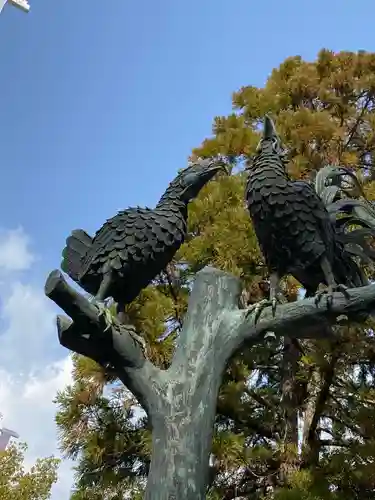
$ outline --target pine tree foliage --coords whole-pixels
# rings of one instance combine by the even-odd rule
[[[210,499],[244,498],[286,500],[334,500],[373,498],[375,493],[375,342],[372,319],[365,325],[346,324],[336,327],[336,339],[293,341],[288,337],[277,339],[269,338],[260,345],[238,352],[227,368],[219,395],[212,453],[211,481],[208,493]],[[242,279],[244,285],[243,302],[253,303],[266,296],[268,291],[267,273],[244,202],[245,165],[254,152],[259,139],[259,123],[267,111],[273,116],[289,156],[288,171],[293,178],[314,179],[317,171],[327,165],[341,165],[352,168],[363,182],[367,199],[375,199],[375,53],[336,53],[323,49],[312,63],[298,56],[288,58],[272,72],[264,88],[246,86],[233,94],[233,113],[214,118],[213,135],[192,152],[192,158],[223,155],[232,166],[232,175],[209,183],[189,209],[189,239],[164,274],[152,283],[128,309],[136,328],[147,337],[151,359],[160,367],[167,367],[173,350],[173,341],[183,320],[190,285],[195,273],[207,264],[229,271]],[[61,434],[61,445],[65,453],[78,460],[75,499],[97,500],[99,490],[109,499],[118,499],[126,490],[133,499],[140,498],[150,458],[150,431],[146,417],[136,420],[137,402],[122,388],[111,373],[106,373],[91,361],[74,355],[74,384],[57,395],[57,421]],[[283,285],[288,300],[297,300],[299,284],[291,278],[285,278]],[[166,329],[172,334],[163,342],[158,341]]]

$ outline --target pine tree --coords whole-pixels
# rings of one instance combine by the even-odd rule
[[[293,341],[288,337],[278,340],[270,339],[250,350],[245,348],[233,358],[226,371],[219,396],[212,453],[211,482],[207,498],[228,499],[237,497],[284,500],[301,499],[337,499],[373,498],[375,486],[375,396],[373,378],[375,367],[375,343],[370,319],[367,325],[347,325],[337,328],[335,339]],[[252,304],[267,295],[267,273],[243,200],[245,176],[243,166],[254,152],[259,139],[259,124],[265,113],[271,113],[289,154],[289,173],[294,178],[312,178],[317,170],[328,164],[344,165],[353,168],[365,184],[366,195],[373,200],[375,193],[375,126],[375,54],[363,52],[353,53],[322,50],[314,62],[305,62],[299,56],[289,58],[273,71],[264,88],[244,87],[233,94],[233,114],[214,118],[213,135],[192,152],[192,158],[222,155],[232,164],[232,176],[219,178],[206,186],[189,209],[189,239],[164,274],[152,283],[127,310],[136,328],[146,333],[152,361],[158,366],[167,367],[186,307],[190,283],[196,272],[208,264],[230,272],[241,278],[244,285],[244,300]],[[109,499],[123,498],[124,491],[131,492],[132,498],[141,498],[150,458],[150,430],[145,416],[137,420],[137,402],[118,383],[112,373],[106,373],[92,361],[74,355],[74,384],[58,395],[57,422],[61,432],[61,444],[67,455],[78,459],[75,499],[97,500],[99,490]],[[284,287],[288,300],[297,300],[299,284],[286,277]],[[171,333],[165,341],[157,342],[166,329]]]

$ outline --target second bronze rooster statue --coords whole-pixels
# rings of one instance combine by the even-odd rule
[[[188,203],[195,198],[210,179],[221,170],[226,171],[226,165],[222,161],[204,160],[189,166],[180,173],[169,186],[154,209],[137,207],[124,210],[105,222],[93,238],[81,229],[74,230],[67,239],[60,268],[87,292],[95,297],[95,302],[110,325],[113,320],[110,310],[103,305],[103,301],[111,296],[117,304],[117,314],[121,323],[126,322],[125,306],[134,300],[138,295],[169,263],[184,241],[187,230]],[[139,342],[145,351],[145,341],[134,334],[135,340]]]
[[[246,200],[255,231],[270,274],[270,298],[250,307],[249,312],[255,311],[255,321],[265,306],[272,306],[273,314],[276,308],[278,287],[280,279],[287,274],[293,275],[306,290],[306,296],[316,296],[317,303],[325,293],[329,304],[332,300],[332,293],[339,290],[348,298],[347,288],[366,285],[366,279],[361,269],[346,249],[324,202],[309,182],[291,180],[287,174],[285,156],[273,123],[269,116],[265,116],[263,135],[251,164],[248,168],[249,173],[246,189]],[[323,292],[318,290],[319,284],[325,284],[328,288]]]

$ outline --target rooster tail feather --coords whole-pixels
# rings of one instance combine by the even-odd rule
[[[79,280],[82,267],[82,260],[92,245],[92,239],[83,229],[77,229],[72,232],[66,241],[66,245],[62,253],[61,269],[69,275],[75,282],[79,283]]]

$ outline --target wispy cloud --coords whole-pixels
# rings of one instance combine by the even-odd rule
[[[28,269],[35,260],[35,256],[31,252],[29,248],[30,239],[21,226],[19,228],[12,230],[0,230],[0,269],[2,272],[7,271],[20,271]]]
[[[26,441],[29,447],[26,457],[25,467],[30,466],[39,457],[54,455],[59,456],[57,446],[57,431],[54,419],[56,409],[53,403],[57,390],[62,389],[71,382],[71,359],[67,352],[58,348],[57,338],[54,323],[54,312],[52,306],[44,296],[42,286],[38,287],[27,281],[27,270],[37,261],[30,248],[31,240],[22,228],[9,231],[0,231],[0,297],[1,301],[0,316],[0,411],[3,416],[3,425],[18,432],[22,441]],[[71,462],[66,461],[60,466],[58,483],[54,486],[52,499],[56,500],[69,497],[69,492],[72,482]]]

